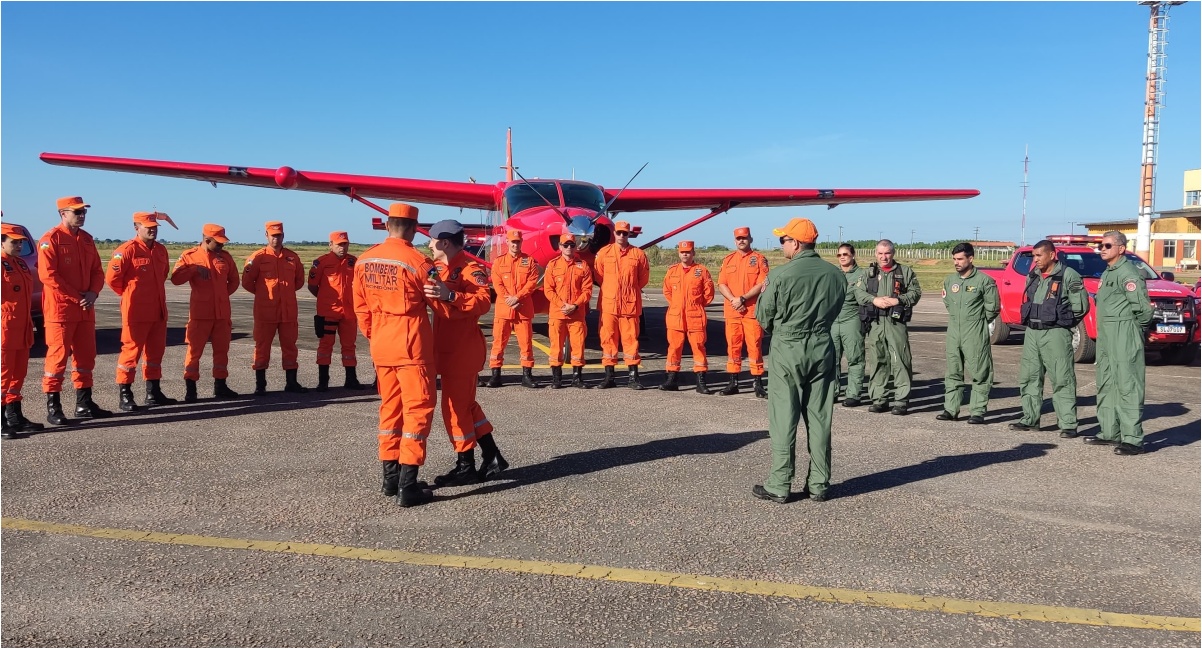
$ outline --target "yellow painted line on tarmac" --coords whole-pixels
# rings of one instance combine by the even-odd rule
[[[550,347],[541,343],[536,338],[532,340],[532,344],[541,351],[549,356],[553,355],[552,354]]]
[[[556,576],[624,583],[652,584],[660,586],[842,604],[863,605],[894,609],[1071,624],[1198,633],[1202,628],[1201,618],[1117,613],[1091,609],[1019,603],[970,600],[918,595],[813,586],[766,581],[720,578],[701,575],[618,568],[583,564],[436,554],[285,541],[271,541],[83,526],[5,517],[0,520],[3,529],[124,541],[326,557],[378,562]]]

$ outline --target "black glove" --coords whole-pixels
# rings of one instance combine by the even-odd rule
[[[326,333],[325,318],[320,315],[314,315],[314,324],[316,337],[319,339],[323,338]]]

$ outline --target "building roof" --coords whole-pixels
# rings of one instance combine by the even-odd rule
[[[1016,247],[1016,243],[1005,241],[971,241],[970,243],[976,248],[1012,248]]]
[[[1202,214],[1202,206],[1190,206],[1174,210],[1167,210],[1159,212],[1153,215],[1151,220],[1155,221],[1162,218],[1175,218],[1195,216]],[[1077,224],[1087,227],[1114,226],[1129,225],[1137,225],[1139,217],[1127,219],[1081,223]]]

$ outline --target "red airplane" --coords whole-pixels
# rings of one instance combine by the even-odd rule
[[[709,213],[640,246],[645,249],[736,207],[769,207],[823,205],[832,208],[841,204],[974,198],[980,191],[967,189],[626,189],[615,191],[583,181],[514,178],[511,132],[507,138],[506,181],[491,185],[471,183],[299,171],[286,165],[275,169],[49,153],[39,156],[44,162],[55,165],[184,178],[219,183],[345,195],[386,215],[387,210],[367,199],[372,198],[487,210],[497,215],[492,225],[465,225],[470,249],[480,256],[489,256],[492,248],[502,252],[506,229],[516,229],[523,233],[522,249],[543,267],[558,254],[559,238],[566,228],[577,239],[578,249],[589,256],[613,240],[613,218],[620,213],[659,210],[708,209]],[[375,216],[372,227],[383,229],[383,219]],[[538,305],[545,312],[545,301]]]

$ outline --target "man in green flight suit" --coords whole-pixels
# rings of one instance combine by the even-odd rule
[[[812,222],[803,218],[793,218],[784,228],[774,229],[788,263],[770,271],[756,309],[756,319],[771,340],[768,362],[768,390],[769,430],[772,452],[770,473],[764,484],[752,487],[754,497],[779,503],[788,502],[795,470],[795,448],[799,419],[805,423],[810,458],[805,480],[807,486],[802,495],[820,503],[828,498],[831,455],[831,420],[838,380],[838,375],[831,329],[845,299],[846,280],[835,266],[821,259],[813,249],[819,234]]]
[[[843,391],[844,407],[856,407],[860,405],[863,386],[865,356],[864,351],[864,333],[859,315],[859,307],[851,287],[861,279],[865,271],[856,263],[854,246],[849,243],[841,243],[838,249],[837,260],[847,282],[846,297],[833,329],[832,336],[835,348],[836,364],[836,373],[838,373],[844,354],[847,360],[847,389]]]
[[[1089,311],[1088,297],[1080,275],[1073,269],[1057,261],[1057,254],[1053,243],[1042,239],[1033,247],[1033,267],[1027,278],[1022,300],[1021,317],[1025,332],[1019,372],[1019,382],[1023,415],[1019,422],[1010,424],[1011,430],[1038,430],[1043,398],[1044,375],[1048,373],[1053,391],[1052,400],[1062,438],[1077,438],[1076,380],[1072,344],[1072,330]]]
[[[1145,332],[1152,321],[1154,313],[1141,271],[1126,257],[1126,236],[1119,231],[1107,231],[1099,245],[1099,254],[1109,264],[1102,276],[1095,298],[1097,310],[1097,414],[1101,430],[1096,436],[1086,436],[1083,441],[1089,444],[1113,445],[1115,455],[1137,455],[1144,452],[1142,421],[1145,386],[1145,367],[1144,354]]]
[[[961,242],[952,249],[952,258],[956,272],[944,279],[943,300],[949,315],[945,344],[947,367],[944,380],[945,396],[944,410],[935,419],[942,421],[957,420],[963,399],[964,378],[966,370],[972,382],[968,424],[983,424],[993,380],[993,368],[988,325],[1000,314],[1000,299],[995,280],[986,274],[978,272],[974,265],[975,250],[971,243]]]
[[[895,262],[893,241],[885,239],[878,242],[875,251],[876,261],[852,287],[856,301],[860,306],[860,319],[869,325],[865,346],[873,352],[869,368],[869,397],[872,402],[869,411],[877,414],[889,410],[895,415],[907,415],[912,382],[912,359],[906,323],[910,320],[913,308],[921,298],[921,288],[912,268]],[[891,378],[895,387],[891,396],[886,388]]]

